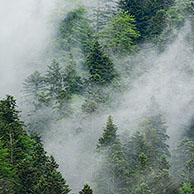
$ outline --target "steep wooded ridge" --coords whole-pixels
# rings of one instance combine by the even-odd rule
[[[50,22],[54,32],[41,60],[40,68],[30,74],[23,82],[21,113],[16,104],[16,99],[9,94],[0,100],[0,194],[69,194],[73,193],[88,194],[194,194],[194,110],[194,46],[194,0],[98,0],[88,3],[76,0],[68,1],[58,0],[57,5],[52,11]]]

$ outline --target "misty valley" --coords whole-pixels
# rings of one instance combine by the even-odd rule
[[[63,0],[16,0],[7,0],[0,2],[0,138],[0,194],[194,194],[194,0]]]

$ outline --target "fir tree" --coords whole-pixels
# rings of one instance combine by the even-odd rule
[[[93,191],[88,184],[85,184],[83,189],[78,193],[80,194],[93,194]]]
[[[45,86],[44,77],[42,76],[41,75],[38,71],[35,71],[35,72],[26,78],[23,84],[24,86],[24,91],[27,95],[28,97],[30,96],[33,100],[37,100],[37,99],[39,95],[43,90]]]
[[[61,68],[59,64],[56,59],[53,59],[51,63],[48,67],[47,74],[46,72],[45,79],[45,84],[47,88],[48,92],[51,97],[55,97],[61,89],[62,87],[62,79]]]
[[[135,22],[134,18],[127,12],[120,12],[119,14],[113,17],[111,17],[111,23],[107,25],[103,31],[102,31],[101,35],[106,48],[107,49],[112,53],[118,55],[128,54],[135,50],[137,50],[137,46],[135,42],[135,40],[139,37],[139,33],[136,31]]]
[[[101,193],[106,194],[104,193],[111,194],[116,193],[123,194],[128,192],[128,188],[127,183],[129,180],[129,176],[128,172],[126,168],[126,161],[125,159],[123,150],[122,145],[118,136],[116,133],[117,129],[117,127],[113,124],[111,116],[109,116],[106,126],[103,133],[102,137],[99,138],[99,142],[97,146],[97,150],[99,154],[100,158],[99,162],[101,166],[101,168],[98,173],[97,173],[95,178],[96,182],[96,187],[95,192],[100,194]]]
[[[97,40],[95,40],[94,44],[92,47],[91,51],[90,51],[86,60],[87,67],[89,71],[90,77],[91,82],[93,82],[96,84],[102,85],[110,83],[115,77],[115,73],[114,66],[111,60],[104,52],[101,46]]]
[[[147,0],[137,0],[139,1],[131,0],[120,0],[119,3],[120,8],[124,11],[128,11],[129,13],[135,17],[137,30],[140,32],[141,36],[140,35],[140,40],[147,40],[152,38],[155,36],[160,34],[164,28],[166,16],[166,12],[170,6],[172,6],[174,2],[174,0],[151,1]]]

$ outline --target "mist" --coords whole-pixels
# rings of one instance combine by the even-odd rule
[[[177,37],[172,44],[168,45],[166,49],[162,54],[158,54],[155,50],[149,48],[148,50],[145,49],[137,55],[131,56],[124,59],[126,61],[136,61],[144,59],[143,62],[141,61],[140,66],[134,68],[133,73],[138,75],[139,71],[141,75],[132,80],[131,77],[125,78],[125,80],[130,86],[128,91],[121,95],[115,94],[111,99],[118,98],[120,102],[117,108],[110,108],[108,111],[84,118],[78,114],[80,116],[70,119],[65,119],[57,123],[52,125],[50,134],[47,134],[44,138],[44,143],[48,151],[55,156],[60,165],[60,170],[67,179],[74,192],[78,192],[81,188],[83,184],[92,182],[92,175],[94,172],[97,165],[95,160],[96,150],[96,146],[105,126],[108,115],[113,115],[113,122],[117,125],[120,136],[127,131],[129,134],[133,134],[137,128],[140,121],[144,117],[153,97],[156,99],[165,118],[167,127],[167,132],[170,137],[168,144],[170,145],[170,149],[173,149],[176,144],[183,134],[185,127],[189,125],[194,113],[193,109],[191,107],[193,103],[194,79],[192,75],[194,63],[192,54],[192,50],[187,40],[187,37],[190,32],[190,23],[186,22],[184,27],[180,31]],[[79,129],[79,133],[75,133],[77,129]]]
[[[192,109],[194,93],[194,79],[192,75],[194,64],[193,52],[187,40],[187,37],[191,29],[190,23],[186,22],[184,27],[182,27],[176,39],[167,47],[163,53],[159,54],[153,49],[144,49],[140,52],[122,59],[129,63],[142,60],[139,65],[133,69],[133,73],[140,75],[132,79],[129,75],[125,75],[124,81],[130,85],[129,89],[122,94],[115,93],[111,99],[118,98],[119,104],[116,108],[109,108],[104,112],[100,112],[90,116],[83,116],[81,110],[80,99],[73,102],[73,106],[78,110],[76,114],[70,118],[54,122],[50,124],[48,133],[42,136],[46,151],[53,155],[60,166],[59,169],[75,194],[82,188],[83,184],[92,182],[94,172],[96,165],[95,154],[96,156],[96,146],[105,126],[108,115],[113,115],[113,122],[118,126],[118,132],[120,136],[126,131],[132,134],[137,128],[140,121],[145,115],[152,98],[154,97],[159,105],[164,115],[168,129],[167,133],[170,136],[169,143],[171,150],[181,137],[185,127],[189,125],[194,113]],[[22,84],[25,78],[35,70],[40,68],[41,57],[44,53],[51,36],[52,32],[49,26],[49,14],[53,5],[53,1],[39,0],[40,1],[28,0],[18,0],[17,2],[13,0],[0,1],[0,69],[1,67],[0,76],[0,95],[11,94],[18,98],[21,96]],[[70,10],[81,4],[81,0],[76,3],[68,2],[61,9],[62,13],[65,9]],[[84,1],[85,5],[89,7],[89,1]],[[60,1],[58,1],[58,7],[60,5]],[[118,65],[116,61],[114,66]]]
[[[1,80],[0,85],[1,90],[0,95],[3,96],[6,94],[11,94],[19,98],[22,87],[22,83],[24,79],[27,75],[31,74],[33,70],[37,69],[37,65],[39,64],[40,57],[44,50],[47,45],[50,36],[49,23],[49,18],[50,10],[52,6],[52,0],[46,1],[48,0],[16,0],[8,0],[4,1],[0,1],[0,66],[1,70],[0,75]]]

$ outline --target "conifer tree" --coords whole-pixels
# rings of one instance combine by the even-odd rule
[[[164,0],[160,1],[158,0],[154,1],[146,0],[137,0],[139,1],[133,0],[120,0],[119,3],[120,8],[124,11],[128,11],[128,13],[134,16],[136,21],[136,26],[141,35],[139,38],[141,40],[147,40],[152,38],[157,35],[159,35],[162,31],[164,27],[166,16],[166,12],[170,6],[172,6],[174,2],[174,0]]]
[[[194,188],[191,187],[190,183],[184,183],[184,184],[179,190],[179,194],[194,194]]]
[[[103,136],[99,138],[99,143],[97,147],[100,148],[101,146],[101,148],[110,146],[116,142],[117,138],[117,133],[116,135],[117,129],[117,128],[115,124],[113,122],[111,116],[110,117],[109,115],[108,120],[106,124],[106,129],[105,127],[102,135]]]
[[[42,76],[41,75],[38,71],[36,71],[33,73],[25,79],[23,84],[24,86],[24,91],[27,95],[29,98],[29,96],[34,100],[36,100],[41,92],[42,92],[45,86],[44,77]]]
[[[45,78],[45,84],[47,88],[48,92],[51,97],[55,97],[61,89],[62,87],[62,79],[61,68],[59,64],[56,59],[53,59],[51,63],[48,67],[48,68]]]
[[[123,194],[128,192],[127,182],[129,181],[128,176],[129,178],[128,170],[127,172],[126,166],[126,162],[123,151],[122,145],[118,136],[116,133],[117,129],[117,127],[113,124],[111,116],[109,116],[107,121],[106,128],[104,128],[103,136],[99,138],[99,142],[97,146],[97,150],[99,154],[100,158],[100,163],[101,167],[99,171],[96,175],[96,187],[95,192],[99,194],[101,193],[106,194],[104,193],[112,194],[114,193]]]
[[[135,42],[135,40],[139,37],[139,33],[136,31],[135,22],[134,18],[127,12],[120,12],[120,13],[113,17],[111,17],[111,21],[105,28],[101,33],[102,38],[106,48],[109,52],[117,55],[130,54],[132,51],[137,50],[137,46]]]
[[[113,63],[110,58],[106,55],[102,48],[102,47],[96,39],[87,57],[86,61],[87,67],[89,71],[91,83],[92,82],[96,84],[102,85],[110,83],[115,77],[115,72]]]
[[[80,76],[78,76],[75,67],[76,69],[76,64],[74,60],[74,58],[72,52],[70,52],[69,55],[69,61],[67,65],[64,70],[63,79],[62,81],[64,82],[64,88],[61,89],[65,89],[69,94],[80,94],[82,90],[83,86],[83,82]]]
[[[80,194],[93,194],[93,191],[88,184],[85,184],[83,189],[78,193]]]
[[[24,130],[23,127],[23,122],[20,121],[19,117],[19,113],[16,109],[16,102],[12,96],[7,96],[6,99],[0,100],[0,146],[0,165],[1,163],[0,170],[1,171],[0,178],[0,190],[4,194],[8,193],[21,194],[39,193],[43,194],[50,193],[55,194],[62,193],[66,194],[70,191],[68,186],[65,181],[57,170],[58,166],[55,161],[53,157],[48,157],[45,152],[39,138],[36,135],[35,138],[30,138]],[[2,184],[5,186],[2,189]]]
[[[0,193],[5,194],[13,193],[13,182],[15,177],[15,172],[12,168],[11,162],[10,164],[7,159],[8,153],[8,149],[3,147],[3,144],[0,139]]]
[[[139,185],[138,186],[136,189],[133,193],[134,194],[153,194],[150,189],[148,185],[146,183],[142,183]]]
[[[70,52],[75,49],[76,49],[76,53],[81,47],[81,51],[83,52],[84,56],[90,49],[91,42],[93,34],[93,31],[89,25],[89,20],[86,16],[87,12],[85,8],[81,6],[69,12],[68,13],[63,20],[59,26],[58,35],[55,41],[57,46],[61,52],[63,56],[64,52],[68,54]]]

